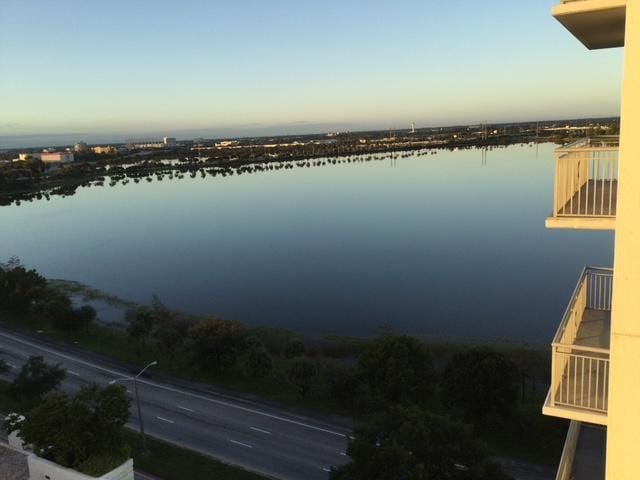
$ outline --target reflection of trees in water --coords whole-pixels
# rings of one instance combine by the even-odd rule
[[[39,186],[35,180],[30,186],[30,191],[15,193],[0,194],[0,206],[15,204],[19,205],[24,201],[44,200],[49,201],[52,196],[60,196],[65,197],[74,195],[79,188],[104,187],[107,182],[109,187],[125,186],[131,183],[138,184],[144,180],[148,182],[168,180],[182,180],[187,175],[192,178],[220,177],[224,178],[236,175],[258,174],[298,168],[309,168],[364,163],[376,161],[392,160],[392,165],[396,165],[396,160],[412,157],[419,157],[436,154],[438,150],[456,151],[462,147],[440,147],[415,150],[328,156],[323,158],[314,158],[298,160],[292,160],[276,158],[246,161],[232,160],[221,164],[219,159],[182,158],[178,161],[166,162],[155,160],[126,165],[100,165],[92,169],[91,165],[79,166],[58,180],[64,183],[53,187],[33,190]],[[4,188],[15,186],[2,181],[0,176],[0,191]],[[489,148],[505,148],[509,145],[488,147]],[[28,186],[25,181],[20,186]],[[474,148],[472,145],[462,148]],[[82,176],[91,178],[77,178]]]

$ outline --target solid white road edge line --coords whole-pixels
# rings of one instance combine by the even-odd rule
[[[300,426],[325,433],[346,438],[346,434],[341,433],[319,427],[295,420],[282,417],[278,415],[271,414],[254,409],[237,405],[224,401],[206,397],[202,395],[196,394],[142,379],[138,379],[138,383],[145,384],[149,386],[184,395],[247,412],[284,422]],[[125,376],[124,372],[120,372],[85,361],[50,349],[11,335],[4,332],[0,332],[0,336],[2,336],[46,352],[89,367],[106,372],[114,376]]]

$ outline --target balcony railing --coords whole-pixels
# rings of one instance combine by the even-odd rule
[[[547,404],[551,409],[562,408],[576,409],[598,415],[606,415],[608,406],[609,352],[610,319],[613,278],[612,269],[586,267],[583,271],[552,343],[552,370],[550,391]],[[599,421],[582,417],[577,419],[605,423],[602,419]],[[572,415],[563,415],[573,419]]]
[[[563,227],[562,220],[585,219],[588,222],[564,225],[582,228],[607,228],[615,218],[617,202],[618,172],[618,137],[595,137],[582,139],[566,146],[556,149],[556,162],[553,211],[551,220],[547,226]],[[594,220],[603,219],[610,222],[606,226],[587,226]]]

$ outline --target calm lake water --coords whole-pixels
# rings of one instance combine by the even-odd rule
[[[147,303],[154,292],[171,308],[197,313],[213,313],[251,323],[283,327],[310,334],[372,334],[384,323],[398,332],[457,337],[500,338],[544,342],[551,339],[583,265],[612,265],[613,233],[605,232],[548,230],[543,227],[553,199],[553,145],[511,147],[489,151],[483,166],[481,150],[448,151],[426,156],[221,177],[189,178],[79,189],[75,196],[0,207],[0,259],[15,256],[50,277],[77,280],[124,298]]]

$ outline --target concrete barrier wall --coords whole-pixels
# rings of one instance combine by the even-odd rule
[[[28,456],[28,464],[30,475],[30,480],[94,480],[97,478],[100,480],[134,480],[133,460],[129,459],[117,468],[100,477],[92,477],[81,473],[74,470],[65,468],[55,463],[41,458],[33,454]]]

